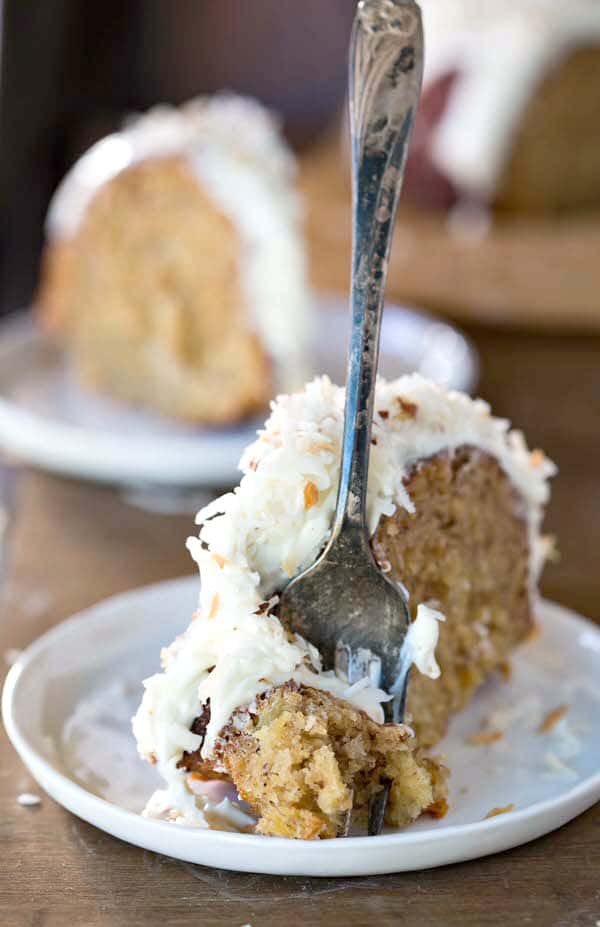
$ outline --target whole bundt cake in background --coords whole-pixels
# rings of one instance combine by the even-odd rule
[[[293,186],[295,161],[270,113],[254,100],[226,94],[197,99],[179,108],[161,106],[132,121],[123,130],[98,142],[78,161],[56,191],[47,216],[47,241],[37,302],[42,321],[66,344],[83,379],[115,396],[188,421],[209,424],[230,423],[263,409],[278,388],[293,388],[305,380],[311,306],[307,284],[299,200]]]
[[[561,211],[600,205],[600,3],[591,0],[421,0],[426,40],[426,64],[423,95],[407,175],[407,190],[415,202],[445,208],[464,198],[514,212]]]

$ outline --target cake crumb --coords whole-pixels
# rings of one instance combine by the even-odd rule
[[[492,807],[485,816],[484,820],[486,820],[493,817],[512,812],[515,808],[515,805],[511,803],[505,806]]]
[[[563,719],[569,710],[569,706],[565,704],[556,707],[547,713],[538,728],[538,733],[543,734],[551,732],[559,721]]]
[[[498,741],[504,737],[504,733],[499,730],[483,730],[469,736],[466,742],[470,745],[478,746],[481,745],[488,745]]]
[[[424,810],[424,813],[437,819],[445,817],[449,809],[449,803],[445,797],[441,797],[435,801]]]
[[[524,643],[529,643],[534,641],[538,639],[541,635],[541,628],[540,624],[536,623],[531,626],[529,631],[526,635],[524,639]]]
[[[25,792],[18,795],[17,799],[17,803],[21,806],[26,807],[36,807],[41,805],[41,798],[37,795],[30,793]]]

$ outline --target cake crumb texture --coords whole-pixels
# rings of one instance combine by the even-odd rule
[[[408,824],[429,808],[437,816],[446,806],[445,770],[432,759],[420,756],[410,730],[403,725],[376,724],[363,712],[344,701],[310,687],[285,684],[262,696],[250,712],[236,716],[223,732],[216,751],[217,763],[227,769],[241,797],[251,805],[258,817],[257,831],[266,834],[301,839],[331,838],[339,834],[349,813],[357,820],[365,817],[369,800],[381,790],[384,778],[392,782],[386,817],[386,824],[397,827]],[[193,768],[198,757],[188,758],[188,769]]]
[[[515,646],[525,638],[532,627],[528,528],[520,500],[505,473],[491,455],[473,447],[461,447],[453,454],[442,452],[417,464],[404,482],[416,509],[415,516],[400,507],[392,517],[383,517],[373,542],[377,558],[390,561],[392,578],[401,581],[409,593],[413,616],[419,602],[431,602],[447,617],[440,626],[436,657],[441,669],[441,678],[434,680],[413,671],[409,684],[408,713],[421,745],[433,745],[444,736],[450,716],[462,709],[485,678],[505,663]]]
[[[82,380],[124,400],[151,407],[168,416],[214,424],[233,421],[264,408],[273,390],[270,360],[249,325],[240,278],[241,243],[229,218],[221,214],[199,183],[183,157],[147,159],[122,172],[101,187],[90,202],[75,238],[52,241],[46,249],[41,286],[37,301],[47,325],[63,335],[73,352]]]

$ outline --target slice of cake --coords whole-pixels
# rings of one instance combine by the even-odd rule
[[[421,0],[427,49],[423,93],[407,175],[407,191],[417,202],[442,208],[464,198],[515,212],[548,212],[597,206],[600,202],[600,173],[597,168],[600,146],[600,6],[596,0],[456,0]]]
[[[255,101],[228,95],[194,100],[181,108],[159,107],[132,122],[123,131],[99,141],[78,161],[57,190],[48,212],[46,249],[37,301],[43,320],[67,345],[84,380],[117,396],[178,418],[212,424],[232,422],[265,408],[276,389],[298,388],[306,377],[305,361],[310,331],[310,299],[307,287],[299,201],[293,186],[295,163],[273,117]]]
[[[258,819],[259,833],[305,838],[330,837],[345,831],[350,817],[364,817],[369,801],[388,781],[392,782],[386,821],[401,827],[425,812],[440,815],[445,811],[445,769],[424,753],[444,735],[451,716],[466,704],[484,678],[504,666],[513,649],[531,633],[538,577],[546,550],[539,531],[553,466],[540,451],[528,452],[522,435],[491,415],[487,404],[441,388],[417,375],[377,385],[369,479],[368,516],[374,553],[382,569],[403,585],[409,596],[413,619],[405,647],[415,666],[409,683],[407,724],[383,724],[382,703],[389,697],[365,679],[353,685],[321,666],[319,654],[310,643],[284,629],[277,616],[277,593],[293,575],[313,562],[327,540],[335,509],[345,393],[326,378],[316,379],[298,394],[279,397],[258,440],[245,451],[241,485],[199,512],[200,536],[187,542],[201,572],[200,608],[186,631],[162,655],[163,672],[145,681],[146,692],[133,724],[140,754],[157,766],[168,787],[160,802],[170,819],[201,826],[214,808],[203,785],[216,778],[230,782]]]

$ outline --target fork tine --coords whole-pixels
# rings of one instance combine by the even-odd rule
[[[390,792],[391,784],[389,779],[382,780],[383,787],[379,793],[370,800],[368,812],[368,836],[378,836],[381,832],[384,825],[385,813]]]
[[[352,823],[353,805],[352,803],[350,807],[345,813],[342,822],[338,831],[338,837],[348,837]],[[352,798],[353,800],[353,793]]]

